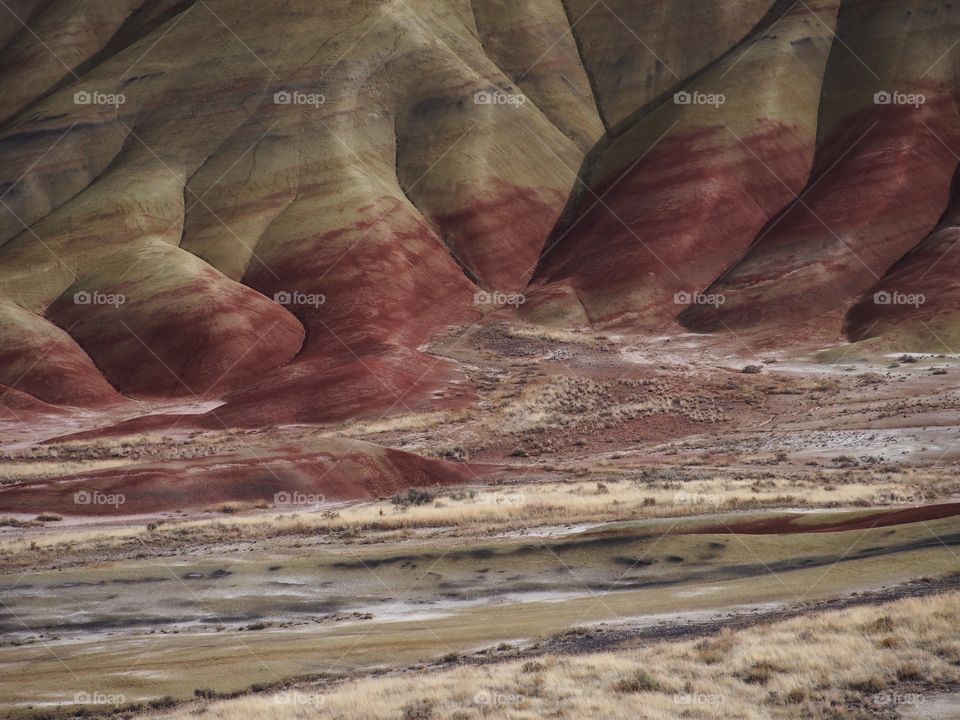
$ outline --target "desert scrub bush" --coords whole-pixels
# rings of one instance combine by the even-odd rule
[[[708,665],[713,665],[718,664],[727,659],[730,653],[736,645],[736,639],[733,633],[728,630],[724,630],[719,636],[701,641],[695,647],[698,655],[701,662]]]
[[[436,717],[435,706],[430,700],[419,700],[408,704],[402,708],[402,720],[432,720]]]
[[[926,676],[924,669],[918,664],[912,661],[907,661],[898,667],[896,674],[898,682],[918,682],[924,680]]]
[[[467,450],[460,445],[451,445],[438,448],[435,453],[438,458],[448,460],[459,462],[466,462],[469,458]]]
[[[395,505],[400,507],[421,506],[429,504],[435,500],[438,494],[435,491],[423,488],[410,488],[402,492],[396,494],[391,498],[391,502]]]
[[[853,691],[864,694],[875,694],[881,692],[886,688],[887,684],[881,677],[875,675],[871,675],[861,679],[855,680],[848,683],[848,687]]]
[[[214,507],[211,511],[226,514],[236,514],[244,510],[245,506],[242,504],[237,502],[225,502]]]
[[[755,663],[742,674],[743,681],[749,684],[766,685],[775,674],[786,672],[786,669],[768,661],[761,661]]]
[[[622,694],[648,692],[666,692],[665,686],[644,669],[640,668],[627,677],[622,679],[613,685],[613,691]]]
[[[10,517],[0,517],[0,527],[10,527],[19,528],[26,527],[29,523]]]

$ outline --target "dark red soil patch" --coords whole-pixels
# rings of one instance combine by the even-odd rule
[[[845,329],[851,340],[857,341],[884,335],[895,335],[899,332],[934,336],[931,344],[938,350],[948,350],[954,334],[949,330],[957,325],[957,313],[960,308],[960,286],[956,281],[960,268],[960,260],[953,251],[960,239],[960,170],[954,175],[951,204],[936,230],[895,265],[882,280],[867,291],[848,313]],[[942,326],[945,319],[947,327]]]
[[[257,427],[289,423],[333,423],[348,419],[378,419],[386,415],[465,407],[475,396],[455,362],[430,356],[409,348],[398,346],[383,349],[383,353],[357,356],[342,348],[337,353],[332,346],[326,355],[316,353],[270,375],[266,380],[227,398],[226,404],[206,414],[199,422],[205,428],[215,430],[231,427]]]
[[[42,403],[90,408],[103,408],[124,403],[125,399],[107,382],[90,358],[71,336],[45,319],[16,307],[5,307],[6,316],[0,322],[0,334],[4,338],[0,345],[0,383],[32,397]],[[17,400],[20,405],[29,402]]]
[[[814,149],[796,128],[764,121],[741,143],[723,126],[711,126],[667,137],[627,173],[615,172],[596,189],[602,203],[592,193],[583,197],[581,210],[568,230],[564,230],[554,248],[552,238],[531,287],[534,304],[540,287],[561,283],[572,286],[592,321],[654,328],[670,322],[693,301],[691,295],[704,289],[743,254],[767,221],[802,187],[809,171]],[[771,171],[784,180],[771,182]]]
[[[479,316],[473,304],[475,287],[468,281],[432,227],[409,206],[388,197],[363,210],[365,217],[347,227],[313,236],[288,239],[273,257],[270,247],[261,249],[271,271],[255,263],[243,280],[270,298],[281,292],[307,298],[322,298],[322,302],[289,306],[308,332],[302,350],[290,364],[265,374],[247,387],[226,396],[226,404],[206,417],[204,427],[249,426],[304,422],[335,422],[350,418],[375,418],[386,414],[437,408],[434,397],[457,394],[456,381],[465,379],[454,363],[421,353],[416,349],[439,331]]]
[[[8,386],[0,384],[0,419],[7,415],[13,418],[21,418],[35,414],[65,415],[69,412],[59,406],[43,402],[29,394]]]
[[[801,203],[793,200],[763,230],[747,254],[706,292],[726,298],[722,306],[693,306],[680,317],[684,325],[696,331],[709,332],[755,327],[792,328],[799,322],[847,307],[876,282],[894,263],[924,239],[936,225],[949,198],[950,183],[957,161],[943,146],[957,146],[960,136],[953,97],[937,87],[924,88],[932,99],[922,108],[871,105],[852,115],[818,153],[818,168],[837,151],[838,142],[847,151],[858,136],[863,138],[843,159],[823,169],[822,176],[813,176]],[[843,315],[834,327],[839,334]]]
[[[435,219],[443,235],[457,257],[486,288],[507,292],[520,290],[525,286],[537,265],[540,253],[563,207],[565,196],[554,190],[521,187],[495,178],[485,192],[481,190],[477,200],[455,212],[437,215]]]
[[[93,278],[69,289],[47,312],[49,318],[76,339],[112,384],[126,394],[143,397],[196,396],[219,392],[245,385],[292,358],[302,346],[304,330],[295,317],[282,306],[210,268],[179,270],[171,284],[155,289],[148,281],[110,286]],[[98,292],[124,298],[122,304],[75,304],[74,293],[78,291]]]

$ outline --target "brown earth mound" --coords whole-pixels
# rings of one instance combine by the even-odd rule
[[[157,464],[143,464],[51,480],[25,482],[0,488],[0,513],[29,513],[52,512],[64,515],[122,515],[215,507],[225,503],[268,504],[293,512],[307,510],[324,501],[387,497],[408,488],[453,485],[477,481],[489,468],[431,459],[358,441],[331,439],[304,446],[290,446]]]

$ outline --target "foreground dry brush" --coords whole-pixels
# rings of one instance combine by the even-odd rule
[[[557,657],[547,656],[519,662],[463,667],[426,674],[410,672],[385,678],[360,679],[330,689],[305,687],[272,695],[255,696],[182,708],[165,717],[169,720],[232,720],[322,718],[342,720],[359,717],[416,720],[503,718],[513,720],[633,717],[651,720],[686,717],[705,720],[739,718],[744,720],[893,717],[899,709],[922,710],[940,690],[955,689],[960,680],[960,594],[945,595],[833,612],[677,643],[663,643],[612,653]]]

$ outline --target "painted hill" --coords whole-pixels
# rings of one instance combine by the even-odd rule
[[[523,293],[522,317],[539,324],[614,327],[631,332],[679,331],[764,333],[789,340],[790,330],[814,323],[826,339],[894,336],[894,344],[929,347],[933,331],[947,346],[959,339],[951,255],[956,213],[944,215],[960,153],[956,37],[960,36],[960,6],[944,1],[863,0],[702,2],[533,0],[354,0],[253,2],[249,0],[21,0],[9,3],[0,31],[0,379],[10,412],[43,411],[52,407],[119,408],[132,399],[222,397],[214,422],[231,425],[328,421],[464,402],[470,395],[461,366],[423,352],[422,345],[448,328],[513,310],[498,300]],[[880,291],[926,295],[925,314],[869,300]]]

